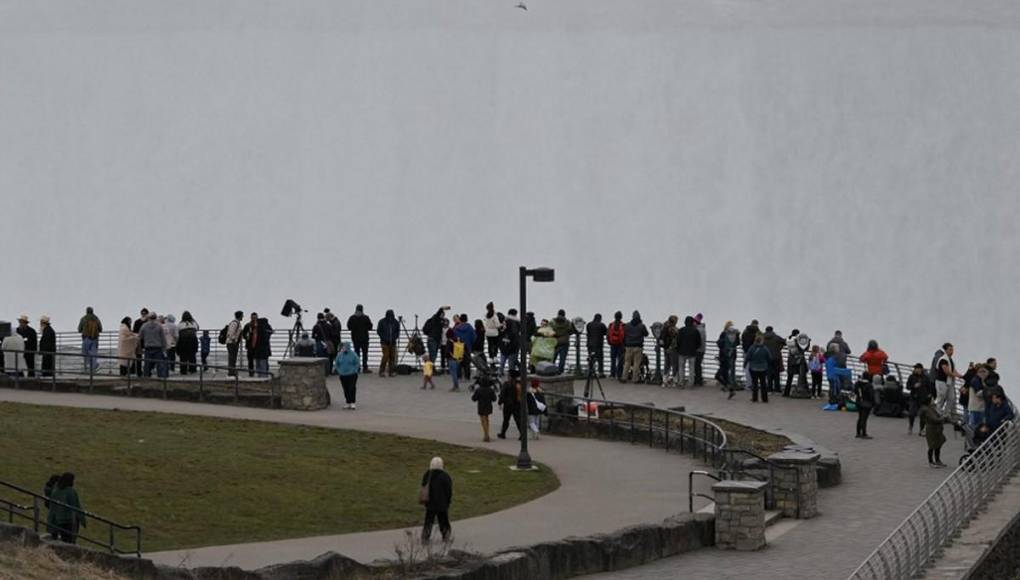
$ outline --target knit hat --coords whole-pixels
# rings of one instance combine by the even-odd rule
[[[694,318],[699,324],[703,319],[703,315],[702,313],[698,313]]]

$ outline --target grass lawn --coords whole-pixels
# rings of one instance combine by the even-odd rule
[[[515,459],[491,451],[391,435],[249,421],[153,413],[96,410],[0,403],[0,457],[4,458],[0,479],[40,492],[50,473],[73,471],[84,508],[123,524],[143,526],[143,551],[151,551],[385,529],[419,524],[423,512],[417,501],[420,479],[433,455],[442,456],[455,483],[451,518],[461,519],[498,511],[549,493],[560,485],[558,479],[547,467],[533,473],[512,474],[508,469]],[[0,488],[0,496],[16,502],[24,499]],[[105,538],[106,528],[85,530],[89,534]]]

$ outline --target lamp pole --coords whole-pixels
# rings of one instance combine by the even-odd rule
[[[521,399],[519,403],[519,422],[520,440],[521,444],[516,466],[516,470],[530,470],[534,468],[528,450],[528,435],[527,422],[528,418],[527,399],[528,380],[527,378],[529,347],[529,339],[527,327],[527,302],[526,287],[527,279],[530,275],[536,282],[552,282],[554,278],[554,270],[549,268],[539,268],[531,269],[521,266],[519,270],[520,298],[520,314],[521,318],[519,355],[520,359],[519,370],[521,389]]]

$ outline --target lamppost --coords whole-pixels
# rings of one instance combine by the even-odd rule
[[[520,281],[520,313],[522,320],[520,327],[520,365],[521,397],[519,412],[520,419],[519,426],[521,446],[515,469],[520,470],[529,470],[533,468],[530,456],[528,452],[528,437],[527,422],[528,418],[527,399],[527,393],[528,383],[527,376],[529,348],[529,339],[526,322],[527,310],[526,283],[529,276],[536,282],[554,282],[554,270],[550,268],[537,268],[529,269],[522,265],[519,269]]]

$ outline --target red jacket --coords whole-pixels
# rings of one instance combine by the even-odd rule
[[[877,349],[873,351],[867,351],[861,355],[859,360],[867,365],[867,372],[873,376],[878,375],[884,375],[883,368],[888,358],[887,354],[882,349]]]

